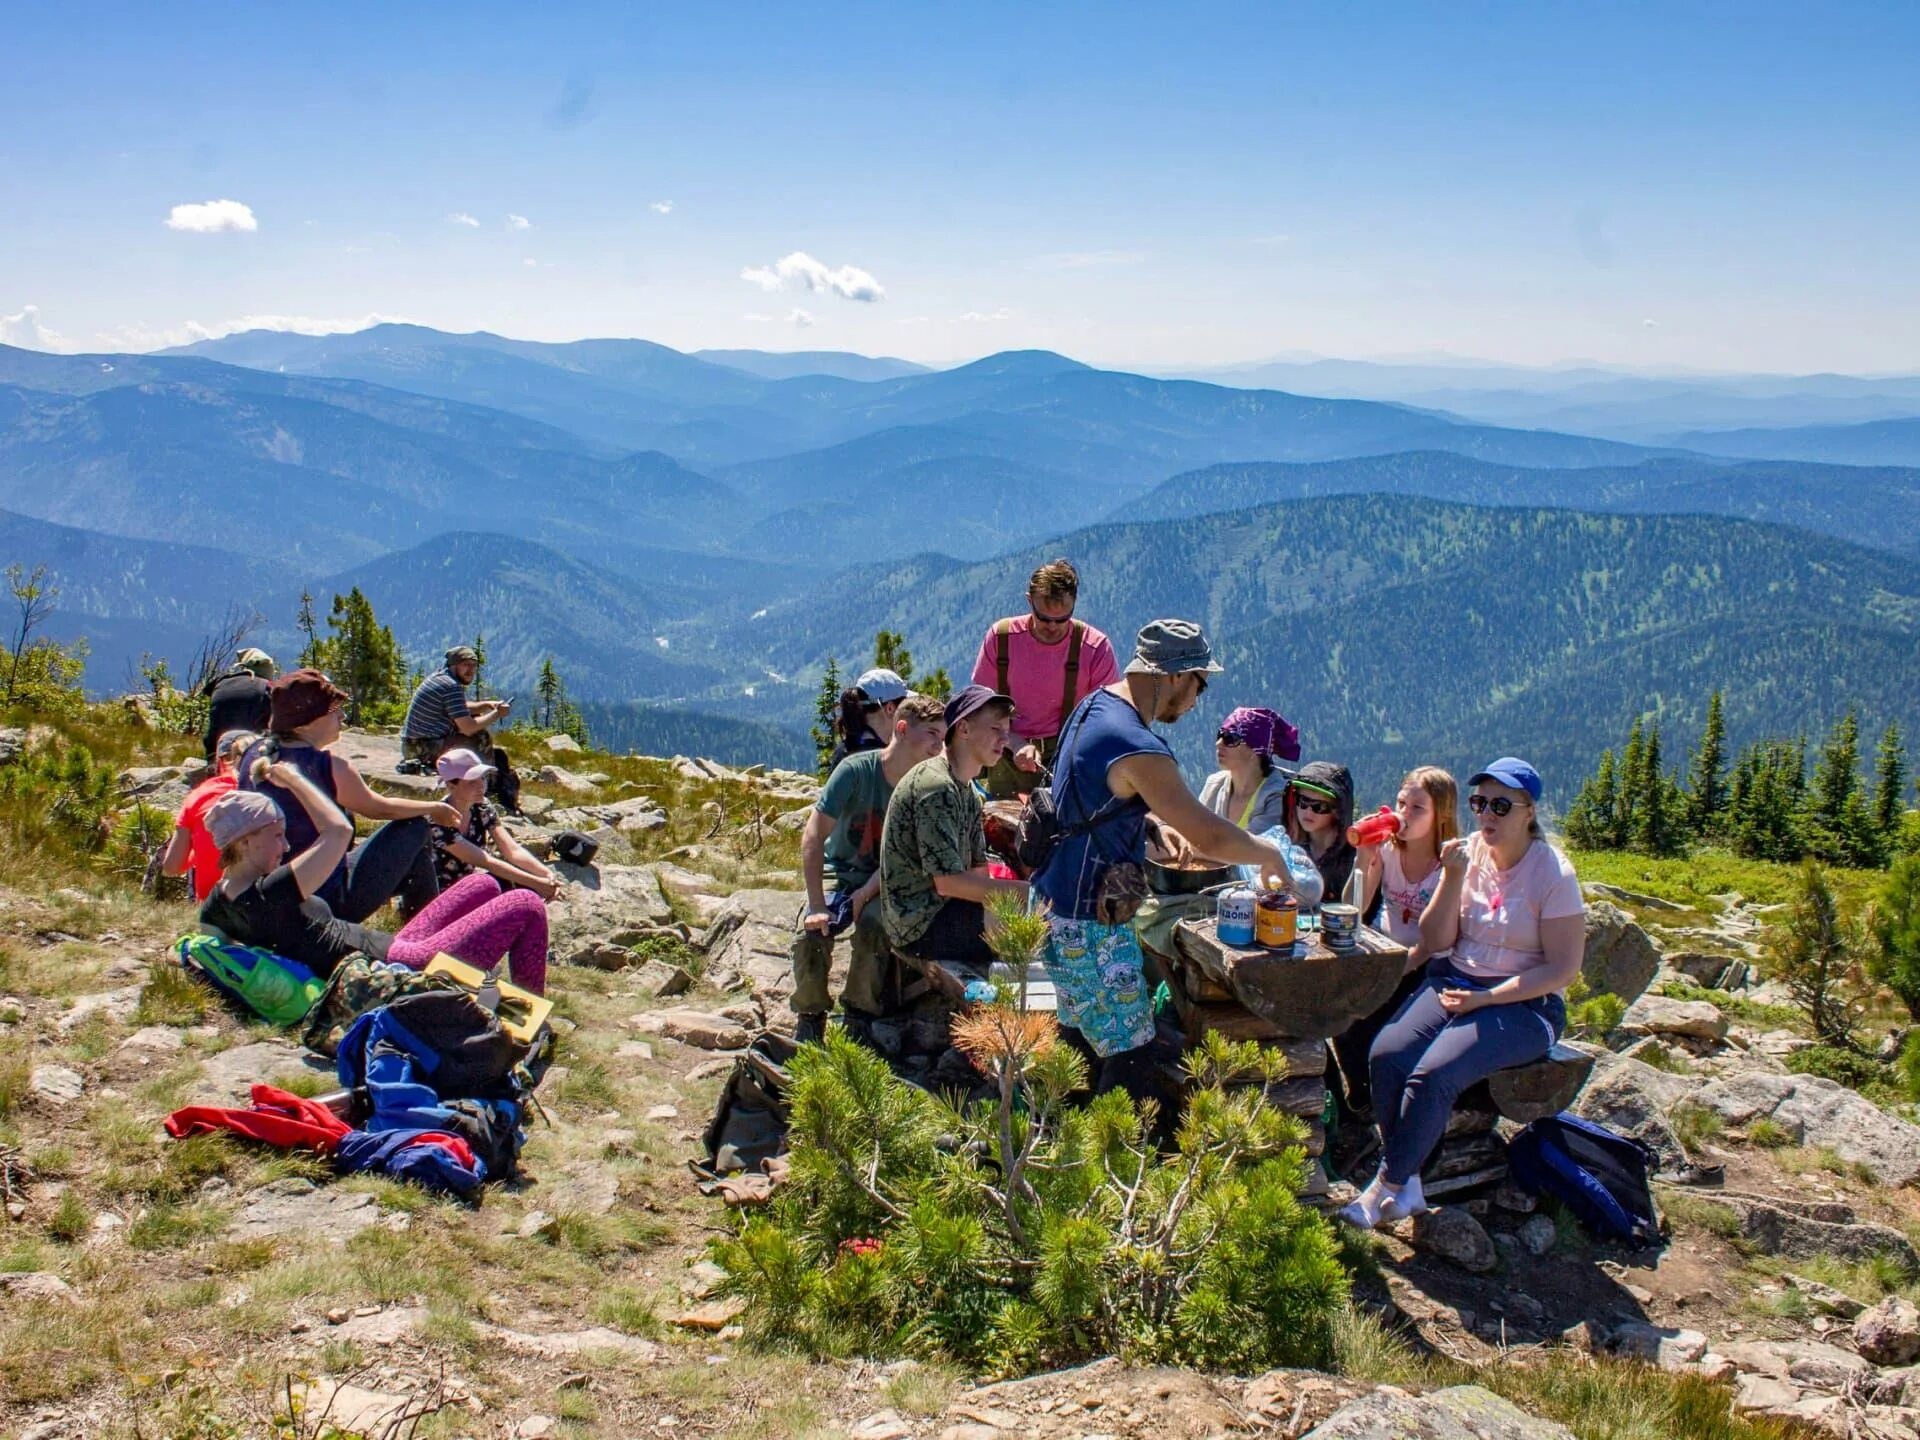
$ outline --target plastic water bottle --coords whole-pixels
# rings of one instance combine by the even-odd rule
[[[1272,827],[1260,837],[1280,850],[1288,881],[1287,888],[1299,903],[1303,913],[1318,908],[1324,895],[1324,882],[1310,855],[1290,838],[1282,827]],[[1257,867],[1243,865],[1239,868],[1242,878],[1255,885],[1260,885],[1261,876]]]

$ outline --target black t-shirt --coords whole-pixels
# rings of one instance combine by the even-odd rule
[[[201,908],[200,918],[236,942],[265,949],[306,965],[318,975],[328,977],[341,960],[357,951],[384,961],[391,937],[383,932],[339,919],[319,897],[301,898],[298,882],[290,866],[283,865],[233,897],[218,885]]]
[[[203,742],[207,758],[211,763],[215,742],[224,734],[236,730],[260,733],[267,729],[270,713],[270,683],[245,669],[220,677],[209,693],[209,711]]]

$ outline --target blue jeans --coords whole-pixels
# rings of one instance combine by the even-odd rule
[[[1485,990],[1500,982],[1467,976],[1455,970],[1446,956],[1430,963],[1428,975],[1379,1034],[1371,1049],[1369,1066],[1374,1110],[1383,1141],[1382,1175],[1388,1182],[1401,1185],[1418,1173],[1442,1138],[1458,1094],[1491,1073],[1545,1057],[1565,1027],[1565,1001],[1558,993],[1522,1002],[1489,1005],[1462,1016],[1449,1015],[1438,1000],[1441,991],[1451,989]]]

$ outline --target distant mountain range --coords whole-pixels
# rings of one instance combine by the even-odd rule
[[[1138,626],[1156,615],[1187,615],[1209,625],[1230,665],[1195,721],[1178,729],[1182,754],[1202,766],[1214,725],[1235,704],[1270,703],[1302,726],[1308,755],[1349,762],[1376,796],[1412,763],[1473,764],[1491,750],[1533,755],[1562,800],[1602,747],[1617,743],[1631,715],[1653,708],[1688,730],[1713,686],[1726,687],[1729,725],[1737,736],[1822,727],[1850,703],[1860,706],[1864,726],[1920,724],[1920,562],[1786,528],[1704,516],[1636,516],[1460,506],[1406,495],[1319,498],[1217,514],[1094,527],[998,559],[964,566],[936,557],[855,573],[716,635],[715,646],[794,677],[813,673],[828,653],[861,664],[878,628],[902,630],[919,665],[968,669],[991,619],[1018,609],[1027,571],[1053,552],[1073,556],[1083,572],[1080,612],[1125,647]],[[810,692],[800,683],[756,695],[752,714],[798,722]]]
[[[1227,385],[1396,402],[1445,412],[1488,424],[1545,428],[1644,443],[1664,443],[1725,453],[1849,462],[1846,455],[1826,451],[1791,455],[1775,448],[1738,453],[1687,445],[1690,432],[1761,426],[1780,427],[1840,425],[1920,415],[1920,375],[1865,377],[1830,374],[1788,375],[1686,373],[1646,376],[1593,365],[1542,367],[1502,366],[1473,361],[1373,362],[1304,358],[1194,372],[1187,376]],[[1863,463],[1913,463],[1887,456]]]
[[[1920,555],[1920,469],[1859,467],[1771,461],[1724,465],[1682,458],[1644,461],[1634,466],[1547,470],[1494,465],[1459,455],[1434,452],[1413,453],[1311,464],[1220,465],[1176,476],[1117,510],[1110,518],[1119,520],[1220,513],[1273,502],[1340,494],[1404,494],[1484,504],[1561,507],[1601,512],[1714,514],[1786,524],[1872,547]]]
[[[1920,418],[1908,417],[1845,425],[1823,425],[1773,429],[1755,428],[1690,432],[1681,438],[1691,447],[1707,454],[1826,461],[1849,465],[1889,465],[1920,466]]]
[[[271,644],[287,647],[302,585],[320,602],[358,583],[416,661],[484,632],[498,682],[521,687],[549,655],[596,717],[639,746],[720,751],[802,753],[814,686],[828,654],[858,669],[880,627],[904,630],[922,666],[966,670],[989,620],[1018,607],[1027,570],[1061,552],[1084,566],[1083,612],[1124,639],[1155,613],[1188,612],[1214,625],[1237,670],[1217,700],[1269,698],[1378,785],[1414,757],[1461,763],[1500,735],[1570,774],[1646,707],[1678,716],[1724,683],[1735,729],[1823,725],[1841,704],[1915,724],[1920,468],[1816,463],[1813,454],[1902,455],[1913,422],[1687,433],[1683,450],[1475,422],[1416,406],[1101,371],[1047,351],[1008,352],[944,371],[832,352],[679,351],[642,341],[531,342],[382,325],[353,335],[241,334],[169,355],[54,356],[0,347],[0,512],[0,559],[49,562],[66,591],[55,631],[89,635],[96,687],[119,685],[143,650],[185,657],[235,602],[260,608]],[[1528,404],[1638,406],[1649,425],[1696,402],[1700,385],[1746,404],[1898,405],[1920,382],[1822,377],[1645,377],[1560,372],[1513,385]],[[1439,365],[1394,381],[1471,390],[1495,378]],[[1181,741],[1198,763],[1209,720]]]

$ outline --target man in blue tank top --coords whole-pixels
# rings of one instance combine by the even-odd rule
[[[1132,918],[1144,897],[1148,815],[1185,835],[1196,850],[1225,862],[1257,866],[1276,883],[1285,883],[1281,852],[1205,808],[1187,787],[1169,746],[1149,726],[1174,723],[1193,710],[1218,666],[1201,626],[1185,620],[1156,620],[1140,630],[1134,657],[1119,680],[1082,700],[1062,731],[1051,792],[1062,827],[1086,827],[1060,841],[1032,887],[1049,908],[1050,936],[1043,959],[1058,991],[1060,1022],[1078,1031],[1101,1061],[1095,1093],[1122,1087],[1139,1100],[1155,1094],[1146,1048],[1155,1035],[1150,991]]]

